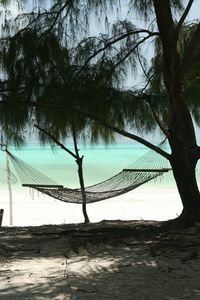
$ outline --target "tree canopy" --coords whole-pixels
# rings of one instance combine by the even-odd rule
[[[166,92],[162,75],[162,53],[159,34],[155,21],[150,24],[149,16],[154,12],[153,1],[130,1],[125,8],[127,9],[126,18],[120,20],[123,2],[119,1],[40,1],[36,2],[36,6],[31,13],[22,13],[13,20],[8,21],[3,31],[4,37],[1,43],[1,64],[3,73],[2,88],[2,98],[6,104],[2,103],[0,113],[2,126],[7,137],[20,136],[20,131],[33,119],[29,116],[34,114],[37,123],[48,125],[57,137],[64,137],[68,131],[70,122],[67,114],[71,115],[70,108],[74,107],[80,110],[100,115],[103,120],[121,128],[132,127],[144,132],[153,132],[159,123],[162,132],[168,119],[167,110]],[[198,73],[198,50],[188,73],[185,86],[190,97],[190,107],[196,121],[199,122],[198,95],[199,84]],[[91,138],[95,141],[99,136],[103,137],[108,141],[113,138],[113,133],[98,125],[92,120],[76,116],[79,120],[80,130],[86,129],[87,134],[91,132]],[[143,87],[125,90],[124,85],[129,68],[136,73],[138,68],[142,69],[145,83]],[[181,26],[181,44],[183,50],[187,41],[197,25],[192,23]],[[89,36],[90,27],[95,24],[94,17],[102,18],[105,23],[105,29],[103,33],[97,31],[97,36]],[[182,1],[171,1],[174,17],[178,20],[185,10]],[[131,19],[137,14],[146,21],[149,26],[142,28],[137,26]],[[146,48],[149,43],[155,52],[150,65],[144,57]],[[9,120],[16,121],[15,134],[8,128]],[[17,109],[12,113],[16,116],[7,116],[10,111],[7,105],[16,105]],[[59,109],[59,105],[68,105],[68,110]],[[115,17],[111,16],[111,12],[115,11]],[[57,109],[52,109],[53,105],[57,105]],[[109,17],[114,19],[111,24]],[[46,4],[48,8],[41,9]],[[24,5],[28,1],[23,1]],[[4,106],[7,113],[5,115]]]
[[[161,53],[159,45],[159,35],[155,24],[153,22],[148,28],[139,28],[130,19],[135,12],[149,22],[149,16],[153,14],[153,1],[131,1],[127,7],[127,19],[120,19],[120,1],[85,1],[81,3],[77,1],[52,1],[48,9],[42,9],[40,4],[48,1],[40,1],[31,13],[23,13],[8,22],[9,26],[4,29],[4,37],[1,44],[1,63],[4,76],[2,94],[2,99],[9,100],[9,105],[17,104],[18,109],[13,113],[17,115],[9,117],[5,114],[3,103],[0,113],[2,126],[7,137],[11,137],[8,119],[19,123],[14,127],[19,132],[12,135],[18,137],[23,128],[30,120],[30,114],[35,113],[36,123],[48,124],[57,136],[64,137],[68,131],[69,123],[66,110],[47,108],[47,105],[67,105],[70,109],[73,106],[78,109],[101,115],[104,121],[109,121],[116,126],[122,128],[133,127],[144,132],[153,131],[157,125],[153,111],[157,112],[161,119],[160,123],[166,122],[167,116],[165,97],[165,88],[162,82]],[[135,89],[125,90],[123,84],[124,79],[130,67],[135,73],[138,67],[142,68],[145,79],[144,87],[139,90]],[[86,132],[93,132],[91,137],[94,141],[101,135],[108,141],[113,138],[113,134],[93,121],[84,119],[80,124],[80,129],[87,128]],[[103,17],[105,23],[109,21],[109,12],[115,10],[116,18],[110,26],[107,25],[105,33],[97,32],[98,36],[89,36],[89,29],[95,16]],[[143,46],[150,41],[155,50],[155,56],[150,67],[144,57]],[[175,14],[181,13],[183,8],[180,1],[171,1]],[[196,101],[192,101],[191,108],[198,122],[199,116],[196,109]],[[193,87],[194,79],[188,85],[188,92],[194,91]],[[191,28],[188,24],[184,37],[189,36]],[[198,93],[198,82],[194,82]],[[30,108],[31,103],[38,106]],[[198,66],[194,62],[194,67]],[[70,116],[71,111],[67,111]]]

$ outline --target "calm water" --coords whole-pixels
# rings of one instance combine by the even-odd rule
[[[177,216],[181,208],[180,201],[171,171],[163,176],[162,180],[153,181],[144,185],[125,195],[95,204],[88,205],[88,210],[92,221],[99,221],[103,219],[166,219]],[[73,223],[83,221],[80,205],[68,204],[53,199],[47,196],[39,195],[35,194],[34,201],[30,196],[30,192],[28,188],[21,187],[21,183],[12,165],[10,165],[12,173],[17,177],[17,182],[12,185],[12,207],[10,207],[10,202],[5,167],[6,161],[5,156],[5,152],[0,152],[0,170],[1,174],[0,185],[0,208],[4,208],[4,225],[37,225],[54,223]],[[119,144],[106,147],[102,145],[96,145],[96,147],[79,145],[80,155],[84,155],[84,177],[86,186],[102,181],[116,174],[136,160],[148,151],[148,149],[138,144],[133,143],[131,144]],[[68,187],[79,187],[77,172],[77,166],[73,158],[61,149],[57,147],[53,149],[49,146],[42,147],[39,145],[29,145],[18,149],[10,147],[10,152],[14,154],[58,183]],[[69,150],[74,150],[71,146]]]

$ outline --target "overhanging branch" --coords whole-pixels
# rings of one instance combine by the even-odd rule
[[[34,128],[35,127],[40,131],[47,135],[58,145],[64,150],[76,159],[77,159],[77,157],[72,151],[67,148],[61,143],[50,133],[46,130],[42,128],[36,124],[34,124]]]
[[[98,122],[101,125],[107,128],[112,130],[117,133],[121,135],[136,141],[142,144],[156,152],[167,159],[170,160],[170,154],[158,147],[144,139],[136,135],[123,130],[109,124],[97,117],[92,114],[91,114],[77,110],[79,109],[69,108],[69,107],[65,105],[47,104],[38,104],[34,102],[30,102],[26,104],[34,107],[48,107],[60,109],[67,109],[77,113],[77,114],[81,115]],[[45,133],[49,135],[52,139],[57,144],[64,150],[74,157],[77,160],[77,156],[62,144],[52,135],[46,131],[35,124],[34,126]],[[2,103],[5,101],[1,101]]]
[[[96,51],[91,55],[88,58],[85,62],[83,66],[79,69],[78,74],[83,70],[84,70],[88,63],[95,57],[100,53],[104,51],[112,45],[120,41],[129,36],[138,34],[143,33],[147,33],[148,35],[148,39],[151,36],[159,35],[159,33],[157,32],[152,32],[148,30],[143,29],[139,29],[141,30],[138,30],[127,32],[114,39],[110,41],[103,47]]]
[[[158,114],[154,109],[152,104],[150,100],[146,100],[146,101],[148,104],[151,110],[153,116],[156,122],[162,131],[165,135],[167,138],[168,134],[168,133],[163,123]],[[138,54],[138,57],[139,63],[144,74],[147,79],[147,82],[145,86],[141,91],[140,93],[142,94],[145,90],[149,84],[150,82],[151,84],[151,80],[155,74],[154,72],[151,76],[148,76],[147,72],[146,72],[144,67],[139,56],[139,52]]]
[[[176,28],[177,34],[178,35],[179,35],[181,28],[189,12],[194,1],[195,0],[189,0],[185,10],[182,15],[178,23]]]
[[[167,138],[169,134],[168,133],[167,129],[166,129],[164,124],[160,118],[160,117],[153,107],[153,106],[150,100],[146,100],[147,104],[148,103],[151,110],[152,114],[154,118],[154,119],[162,131],[164,133]]]
[[[177,76],[180,76],[180,78],[183,78],[188,68],[193,57],[193,54],[197,48],[200,44],[200,23],[199,23],[196,28],[196,29],[193,34],[187,47],[183,57],[180,63],[177,68],[176,73]]]
[[[144,139],[136,135],[123,130],[111,125],[97,117],[92,114],[80,111],[76,109],[72,109],[73,111],[77,113],[85,116],[91,119],[96,121],[101,125],[112,130],[117,133],[124,136],[136,141],[140,143],[153,150],[162,156],[169,160],[170,160],[170,155],[166,152],[160,148],[151,143]]]
[[[130,51],[128,51],[124,57],[114,65],[113,70],[124,61],[130,56],[132,52],[136,50],[139,46],[141,44],[145,42],[145,41],[156,34],[153,33],[151,34],[150,34],[147,36],[143,38],[135,45],[134,46]]]

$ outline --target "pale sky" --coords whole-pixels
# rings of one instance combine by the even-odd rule
[[[140,27],[147,28],[147,24],[142,21],[138,16],[134,16],[133,14],[128,14],[127,16],[128,6],[129,0],[121,0],[121,11],[119,14],[119,18],[124,19],[128,19]],[[130,72],[127,78],[124,83],[125,87],[131,88],[140,85],[141,89],[143,86],[143,79],[141,75],[142,74],[141,70],[138,70],[138,72],[136,76]],[[191,9],[189,14],[188,15],[187,20],[191,21],[200,18],[200,0],[194,0],[194,2]],[[100,33],[105,32],[105,29],[104,22],[103,20],[101,25],[97,20],[95,23],[95,17],[92,18],[92,23],[90,35],[97,35]],[[147,60],[147,62],[150,62],[151,58],[152,58],[153,54],[152,48],[148,42],[145,49],[144,54]],[[30,10],[34,7],[35,7],[39,0],[29,0],[31,1],[27,1],[26,8],[27,11]],[[13,1],[10,7],[11,12],[14,17],[18,14],[18,10],[17,6],[13,4],[15,2]],[[108,14],[109,22],[111,23],[117,20],[117,16],[111,12]],[[46,7],[48,7],[51,1],[52,0],[47,0],[46,3]],[[149,23],[153,20],[154,16],[150,16]],[[185,1],[186,5],[189,1]]]

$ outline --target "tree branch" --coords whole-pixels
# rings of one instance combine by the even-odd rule
[[[59,17],[62,13],[65,8],[67,7],[67,3],[65,3],[59,10],[58,12],[57,10],[57,13],[53,22],[49,28],[48,28],[47,32],[50,32],[52,30],[56,23]],[[69,8],[67,13],[68,15],[69,10]]]
[[[146,101],[149,105],[150,108],[152,112],[152,114],[156,122],[162,131],[165,135],[167,138],[169,135],[169,134],[162,121],[157,113],[154,109],[152,104],[150,100],[146,100]]]
[[[146,33],[153,36],[153,35],[157,35],[160,33],[156,32],[152,32],[148,30],[142,29],[140,30],[132,31],[125,33],[121,35],[117,38],[113,40],[112,40],[103,47],[98,50],[90,56],[89,57],[85,62],[83,66],[79,69],[78,74],[83,70],[84,70],[88,63],[96,56],[100,53],[104,51],[112,45],[131,35],[133,35],[141,33]]]
[[[152,114],[155,120],[162,131],[165,135],[166,137],[168,136],[168,132],[165,127],[162,121],[157,113],[154,109],[150,100],[146,100],[146,101],[149,105],[150,108],[152,112]],[[142,64],[141,60],[139,56],[139,52],[138,54],[138,59],[143,72],[148,81],[147,82],[145,86],[142,90],[141,93],[142,94],[148,85],[151,81],[152,77],[156,74],[154,73],[149,77],[144,68]]]
[[[80,159],[82,160],[79,155],[79,151],[77,143],[76,134],[75,125],[73,115],[71,119],[72,125],[72,134],[74,146],[75,151],[77,160],[77,164],[79,163]]]
[[[179,35],[181,28],[189,12],[194,1],[195,0],[189,0],[185,10],[178,23],[176,28],[177,34],[178,35]]]
[[[123,130],[109,124],[103,121],[99,118],[91,114],[80,111],[76,109],[70,109],[77,113],[85,116],[91,119],[96,121],[101,125],[112,130],[117,133],[123,136],[127,137],[140,143],[151,149],[167,159],[170,160],[170,155],[166,152],[153,144],[142,138],[136,135]]]
[[[165,85],[168,91],[169,91],[172,83],[171,82],[172,76],[179,61],[180,60],[179,53],[177,50],[177,37],[176,30],[175,28],[171,10],[171,1],[169,0],[153,0],[156,16],[158,27],[160,33],[160,37],[162,42],[163,54],[164,67],[163,72]]]
[[[50,133],[36,124],[34,124],[34,128],[35,127],[40,131],[47,135],[58,145],[64,150],[76,159],[77,159],[77,157],[72,151],[67,148],[62,144]]]
[[[91,114],[84,112],[77,110],[79,109],[70,108],[71,112],[75,112],[80,115],[84,116],[88,118],[96,121],[101,125],[106,127],[123,136],[127,137],[140,143],[151,149],[167,159],[170,160],[170,154],[169,154],[163,150],[153,144],[142,138],[138,136],[131,133],[125,131],[109,124],[103,121],[99,118]],[[55,139],[56,138],[49,133],[48,133],[37,125],[35,124],[34,126],[45,133],[49,135],[59,146],[70,154],[75,158],[77,159],[76,155],[68,149],[65,146]],[[30,102],[26,104],[31,106],[38,107],[49,107],[63,109],[70,109],[65,105],[52,105],[48,104],[46,105],[42,104],[38,104],[34,102]]]
[[[200,44],[200,22],[197,26],[195,31],[192,36],[182,59],[176,70],[176,74],[174,75],[180,76],[183,80],[184,75],[188,68],[193,57],[193,54],[196,49]]]
[[[97,117],[92,114],[80,111],[77,109],[73,108],[69,108],[69,107],[65,105],[47,104],[39,104],[34,102],[30,102],[26,104],[34,107],[48,107],[60,109],[67,109],[78,114],[98,122],[101,125],[112,130],[117,133],[123,136],[127,137],[140,143],[151,149],[167,159],[170,160],[170,154],[169,154],[163,150],[153,144],[142,138],[136,135],[123,130],[109,124]],[[74,157],[77,160],[77,156],[71,151],[62,144],[51,134],[44,129],[40,127],[36,124],[34,124],[34,127],[46,134],[57,144],[64,150]],[[1,101],[2,105],[5,101]]]
[[[113,70],[125,60],[129,57],[134,50],[138,48],[140,44],[141,44],[151,37],[157,35],[157,33],[150,33],[152,34],[148,33],[150,34],[146,37],[145,37],[141,40],[129,51],[128,52],[121,60],[114,65]]]

